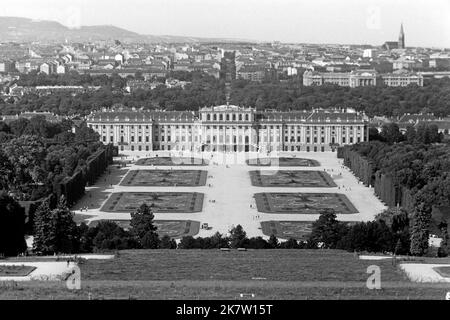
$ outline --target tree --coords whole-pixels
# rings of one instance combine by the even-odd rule
[[[247,240],[241,247],[256,249],[266,249],[270,248],[268,242],[261,237],[260,236],[258,237],[253,237]]]
[[[23,208],[11,197],[4,192],[0,192],[0,255],[9,256],[13,256],[25,252],[27,248],[25,240],[25,213]]]
[[[183,236],[178,246],[179,249],[194,249],[196,246],[196,242],[194,238],[195,237],[189,236]]]
[[[403,140],[403,136],[401,132],[397,123],[390,123],[388,124],[384,124],[382,127],[381,133],[380,135],[383,139],[385,141],[388,143],[394,143],[399,142]]]
[[[243,247],[244,245],[248,240],[246,233],[243,229],[241,225],[240,224],[235,227],[234,227],[229,231],[230,233],[230,244],[232,248],[236,248]]]
[[[280,243],[280,248],[283,249],[298,249],[299,247],[298,241],[297,240],[293,238],[289,238],[287,241],[283,242]]]
[[[411,235],[410,254],[420,256],[425,255],[428,249],[429,235],[429,225],[431,217],[431,213],[430,209],[426,208],[423,203],[420,203],[415,206],[415,209],[412,221]]]
[[[441,235],[442,241],[439,248],[438,252],[438,256],[441,257],[445,257],[449,255],[450,248],[450,244],[448,230],[448,225],[446,221],[441,221],[438,226],[441,232]]]
[[[45,147],[41,139],[35,136],[21,136],[11,140],[4,145],[4,153],[8,158],[13,167],[14,173],[13,181],[10,182],[13,190],[15,189],[19,194],[17,195],[20,199],[22,195],[26,190],[30,185],[35,185],[43,182],[44,173],[40,165],[44,158],[45,154]]]
[[[272,234],[269,239],[268,243],[269,247],[275,249],[279,248],[279,242],[277,238],[274,234]]]
[[[160,241],[157,233],[152,231],[148,231],[142,238],[140,242],[142,248],[147,249],[157,249],[159,246]]]
[[[73,213],[69,210],[65,201],[64,196],[63,195],[60,199],[56,208],[51,211],[48,201],[44,201],[38,208],[35,214],[35,221],[34,240],[33,247],[36,252],[43,254],[66,253],[74,253],[78,251],[80,242],[78,229],[73,219]]]
[[[22,136],[27,127],[29,123],[29,120],[25,118],[18,118],[18,119],[11,122],[9,126],[10,128],[11,133],[12,133],[16,136]]]
[[[376,141],[374,140],[382,141],[383,139],[379,133],[377,128],[373,127],[369,127],[369,141]]]
[[[109,250],[118,250],[133,249],[138,248],[139,244],[136,240],[135,237],[116,224],[115,222],[106,220],[107,221],[100,221],[94,229],[93,233],[95,235],[92,241],[94,245],[94,250],[100,250],[98,251]]]
[[[229,248],[230,244],[230,239],[227,237],[223,237],[223,235],[221,233],[217,232],[212,236],[210,238],[210,244],[211,248],[217,248],[215,249],[224,248]]]
[[[416,140],[416,131],[413,125],[408,125],[407,128],[405,135],[406,136],[406,140],[410,143],[414,143]]]
[[[137,240],[144,248],[149,246],[154,247],[157,236],[156,232],[157,228],[153,223],[154,215],[150,208],[147,204],[143,203],[135,212],[131,213],[131,220],[130,225],[131,227],[130,232],[135,236]],[[145,239],[145,246],[144,243],[144,237]]]
[[[37,253],[47,254],[51,254],[55,252],[55,238],[56,234],[54,229],[53,231],[54,225],[52,219],[52,215],[49,203],[49,200],[45,200],[37,209],[35,213],[34,222],[34,234],[33,251]]]
[[[55,236],[55,246],[56,252],[71,253],[75,253],[78,251],[79,243],[79,238],[77,226],[73,219],[73,214],[68,207],[64,196],[61,196],[58,203],[57,207],[52,211],[52,219],[54,224]]]
[[[312,243],[323,243],[323,248],[328,248],[332,249],[336,248],[338,242],[345,233],[345,225],[337,220],[335,211],[332,209],[325,209],[321,211],[321,212],[318,220],[313,223],[312,227],[312,231],[310,235],[309,241]]]
[[[159,246],[160,249],[176,249],[177,247],[177,245],[175,239],[170,239],[172,238],[168,235],[164,235],[161,239]]]

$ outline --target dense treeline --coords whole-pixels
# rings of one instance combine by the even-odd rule
[[[349,88],[331,85],[303,87],[301,75],[287,80],[277,80],[258,83],[242,80],[233,81],[231,87],[230,104],[258,107],[259,110],[266,109],[289,110],[309,110],[313,108],[350,107],[360,111],[364,111],[369,115],[394,116],[408,113],[431,112],[438,116],[448,116],[450,108],[450,78],[429,80],[426,86],[390,87],[382,86]],[[122,89],[131,77],[123,79],[118,76],[109,77],[105,76],[93,77],[86,75],[77,75],[73,73],[57,76],[35,75],[35,74],[24,76],[20,83],[25,84],[59,84],[102,85],[101,89],[95,92],[75,94],[63,93],[56,93],[46,96],[27,94],[16,101],[10,98],[0,102],[0,114],[15,114],[21,111],[49,111],[59,114],[88,114],[91,110],[111,106],[117,103],[132,107],[142,107],[150,109],[158,108],[172,110],[198,110],[199,107],[224,104],[226,102],[224,81],[202,73],[177,71],[171,73],[176,79],[193,82],[183,88],[167,88],[159,86],[153,90],[138,90],[129,95],[123,93]]]
[[[121,77],[117,74],[112,74],[111,76],[101,75],[92,77],[90,74],[80,74],[76,71],[72,71],[65,74],[54,74],[48,75],[44,73],[40,73],[36,71],[33,71],[27,74],[21,74],[19,80],[16,81],[17,85],[26,87],[43,86],[102,86],[116,88],[123,88],[126,83],[126,79]]]
[[[44,117],[37,116],[29,120],[21,118],[8,124],[0,122],[0,188],[8,192],[17,200],[35,200],[52,193],[56,193],[57,186],[64,178],[72,176],[75,171],[87,171],[87,162],[90,156],[99,150],[104,148],[97,135],[94,131],[86,127],[82,127],[76,130],[76,134],[71,132],[71,125],[68,120],[61,123],[48,123]]]
[[[440,136],[436,134],[435,129],[422,127],[415,130],[410,129],[403,138],[392,138],[399,137],[395,130],[390,129],[392,139],[385,139],[389,142],[374,141],[362,143],[347,147],[340,151],[345,163],[364,183],[375,187],[375,192],[387,205],[392,206],[400,205],[407,210],[411,224],[411,254],[420,255],[426,254],[428,247],[428,240],[433,206],[450,206],[450,148],[449,144],[434,143],[440,141]],[[441,236],[446,234],[447,226],[442,226]],[[444,221],[436,223],[447,223]]]
[[[16,201],[4,191],[0,191],[0,256],[12,256],[24,252],[27,248],[24,236],[25,232],[25,217],[24,208],[21,207],[17,201]]]
[[[66,92],[56,92],[50,95],[40,96],[34,93],[26,94],[17,100],[10,98],[0,102],[0,114],[15,114],[25,111],[49,111],[56,114],[67,115],[77,114],[86,115],[93,110],[120,104],[130,107],[143,107],[149,109],[188,110],[198,110],[199,107],[224,104],[226,100],[225,95],[225,86],[224,82],[207,75],[200,73],[177,72],[173,74],[178,78],[191,82],[183,88],[167,88],[163,86],[159,86],[152,90],[137,90],[130,94],[124,94],[122,89],[131,77],[123,79],[118,76],[109,78],[107,76],[91,77],[87,75],[78,75],[74,74],[61,76],[27,75],[22,82],[32,84],[54,84],[65,85],[69,84],[98,85],[102,86],[99,91],[74,94]]]
[[[242,80],[235,81],[232,86],[231,103],[240,105],[255,106],[259,109],[298,110],[304,110],[314,108],[347,107],[353,108],[359,111],[364,111],[370,116],[394,116],[406,113],[418,113],[422,111],[431,112],[438,116],[447,116],[450,112],[450,78],[431,80],[427,86],[419,87],[412,85],[405,87],[392,87],[382,86],[349,88],[332,85],[315,86],[305,87],[300,83],[300,79],[275,83],[264,83],[260,84]]]
[[[318,220],[313,223],[312,232],[306,240],[300,241],[293,238],[280,242],[274,234],[267,240],[261,237],[248,238],[241,225],[232,228],[227,236],[217,233],[209,237],[200,237],[184,236],[178,244],[167,235],[159,238],[152,211],[148,205],[142,204],[131,216],[130,230],[125,230],[113,221],[101,221],[94,227],[89,227],[83,223],[77,226],[73,220],[73,216],[62,197],[55,209],[51,209],[48,199],[38,207],[35,221],[33,250],[35,254],[86,253],[130,249],[219,249],[226,248],[269,249],[340,249],[350,251],[407,255],[416,253],[410,250],[413,239],[411,234],[414,230],[407,212],[401,209],[388,209],[378,215],[374,221],[350,224],[338,221],[333,209],[323,210]],[[0,254],[11,255],[24,252],[26,248],[23,235],[23,210],[14,199],[4,194],[0,194],[0,226],[12,225],[16,228],[5,229],[0,235]],[[447,233],[439,250],[431,254],[439,256],[447,256],[449,248],[449,239]]]

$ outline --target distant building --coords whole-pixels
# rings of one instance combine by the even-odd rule
[[[403,28],[403,24],[401,24],[401,27],[399,36],[398,45],[398,49],[405,49],[405,36]]]
[[[394,70],[407,69],[411,69],[409,70],[421,68],[423,67],[423,62],[419,60],[410,59],[404,58],[399,58],[393,62],[393,68]]]
[[[48,75],[55,74],[57,71],[57,64],[53,62],[46,62],[42,64],[41,64],[39,68],[39,71]]]
[[[450,71],[437,71],[433,72],[417,72],[426,79],[431,79],[433,78],[438,79],[448,77],[450,78]]]
[[[58,65],[56,69],[56,73],[60,74],[64,74],[66,73],[66,69],[67,69],[65,65]]]
[[[19,114],[15,115],[6,115],[2,117],[0,115],[0,119],[5,122],[8,123],[19,119],[20,118],[24,118],[29,120],[36,116],[44,117],[46,121],[50,122],[55,123],[62,121],[63,117],[54,114],[50,112],[39,112],[33,111],[35,112],[23,112]]]
[[[118,146],[120,150],[143,151],[157,150],[200,151],[235,151],[239,152],[260,151],[301,151],[320,152],[329,151],[340,145],[345,145],[368,141],[367,122],[366,115],[338,110],[293,111],[289,112],[259,111],[255,109],[228,105],[201,108],[198,112],[176,111],[159,111],[122,109],[93,112],[87,117],[86,124],[100,135],[100,141],[106,144],[111,143]]]
[[[365,49],[363,52],[363,58],[372,58],[373,56],[373,49]]]
[[[432,68],[450,68],[450,58],[435,58],[429,60],[429,67]]]
[[[411,84],[414,84],[418,86],[423,86],[423,77],[421,74],[417,73],[412,73],[401,70],[401,72],[396,72],[387,74],[383,74],[381,75],[382,83],[388,86],[407,86]]]
[[[353,87],[351,88],[362,86],[372,86],[376,85],[376,78],[377,76],[375,70],[354,70],[354,71],[347,73],[321,72],[305,71],[303,75],[303,85],[305,86],[329,84],[335,84],[340,86]]]
[[[383,49],[387,50],[400,49],[404,49],[406,48],[405,43],[405,36],[403,26],[403,24],[401,24],[401,26],[398,41],[389,41],[385,42],[382,46]]]
[[[260,82],[265,79],[265,68],[262,66],[252,65],[248,65],[250,66],[244,66],[237,71],[236,75],[237,79],[242,79],[251,81]]]
[[[141,80],[129,80],[128,82],[127,80],[126,90],[131,93],[137,90],[152,90],[156,88],[157,86],[161,85],[166,86],[162,83],[158,82],[152,82]]]
[[[235,51],[224,51],[222,60],[221,61],[220,78],[225,80],[225,81],[229,82],[236,79],[236,55]]]
[[[7,73],[14,72],[15,70],[15,62],[11,60],[2,60],[4,61],[0,61],[0,73]]]
[[[416,127],[422,124],[432,125],[436,125],[439,133],[441,133],[445,135],[449,135],[450,131],[450,118],[439,118],[431,114],[404,114],[399,118],[397,122],[399,126],[401,132],[405,132],[410,125]]]

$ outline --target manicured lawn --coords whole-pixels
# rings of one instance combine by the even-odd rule
[[[172,238],[180,238],[186,236],[193,236],[199,233],[200,223],[201,222],[189,220],[154,220],[154,224],[158,227],[157,232],[160,238],[164,236],[164,235],[168,235]],[[130,220],[109,220],[116,223],[124,229],[130,229]],[[99,220],[95,220],[88,225],[91,227],[95,227],[98,223]]]
[[[132,170],[125,176],[120,185],[125,186],[204,186],[206,183],[207,171],[203,170]]]
[[[279,213],[284,214],[288,213],[297,214],[320,214],[321,210],[329,208],[334,209],[337,214],[350,214],[358,212],[351,202],[345,195],[336,193],[258,193],[254,195],[259,213],[260,212],[273,213]]]
[[[262,221],[261,224],[263,234],[269,236],[274,235],[278,238],[285,239],[293,238],[299,240],[306,240],[309,235],[312,231],[312,222],[292,221]]]
[[[136,163],[136,165],[151,166],[190,166],[194,165],[195,166],[199,165],[201,166],[209,164],[205,159],[190,157],[154,157],[152,158],[139,159]]]
[[[261,221],[262,232],[267,236],[275,235],[277,238],[286,239],[293,238],[297,240],[307,240],[309,236],[312,231],[312,226],[313,222],[301,221]],[[346,222],[350,225],[356,222]]]
[[[283,157],[277,158],[257,158],[246,160],[246,163],[250,166],[274,166],[274,167],[278,166],[283,167],[292,166],[311,167],[320,166],[320,163],[316,160],[310,159]]]
[[[252,185],[263,187],[336,187],[336,185],[331,177],[326,172],[318,171],[282,170],[264,170],[262,171],[259,170],[255,171],[249,171]]]
[[[24,277],[28,275],[37,268],[31,266],[17,265],[0,265],[0,277],[13,277],[11,276],[20,277]]]
[[[133,212],[143,203],[149,205],[154,212],[188,213],[202,211],[204,193],[188,192],[121,192],[112,194],[104,205],[101,210],[107,212]]]
[[[421,284],[409,282],[403,272],[389,261],[363,261],[351,253],[335,250],[249,250],[245,252],[234,250],[227,252],[216,250],[122,250],[114,260],[90,260],[81,265],[82,289],[78,291],[68,291],[62,282],[39,282],[19,283],[16,287],[0,290],[0,299],[88,299],[88,293],[94,299],[231,299],[240,299],[239,293],[254,293],[256,299],[443,299],[448,289],[448,284]],[[381,268],[381,290],[370,290],[365,286],[368,278],[367,268],[375,264]]]
[[[434,270],[438,272],[441,276],[446,278],[450,278],[450,267],[448,266],[444,267],[435,267]]]

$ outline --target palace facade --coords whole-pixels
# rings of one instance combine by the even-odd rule
[[[314,85],[319,86],[325,84],[335,84],[340,86],[344,86],[353,88],[363,86],[375,86],[377,77],[375,70],[355,70],[351,72],[344,73],[328,72],[316,72],[308,70],[303,73],[303,86],[310,86]]]
[[[368,140],[368,119],[365,115],[354,112],[347,112],[343,110],[323,110],[283,112],[275,111],[258,111],[254,108],[241,107],[228,105],[205,107],[196,112],[184,111],[154,111],[119,108],[94,112],[87,117],[87,125],[99,134],[103,143],[114,143],[120,150],[139,151],[169,150],[184,151],[230,151],[241,152],[300,151],[321,152],[333,150],[338,146],[356,143]]]

